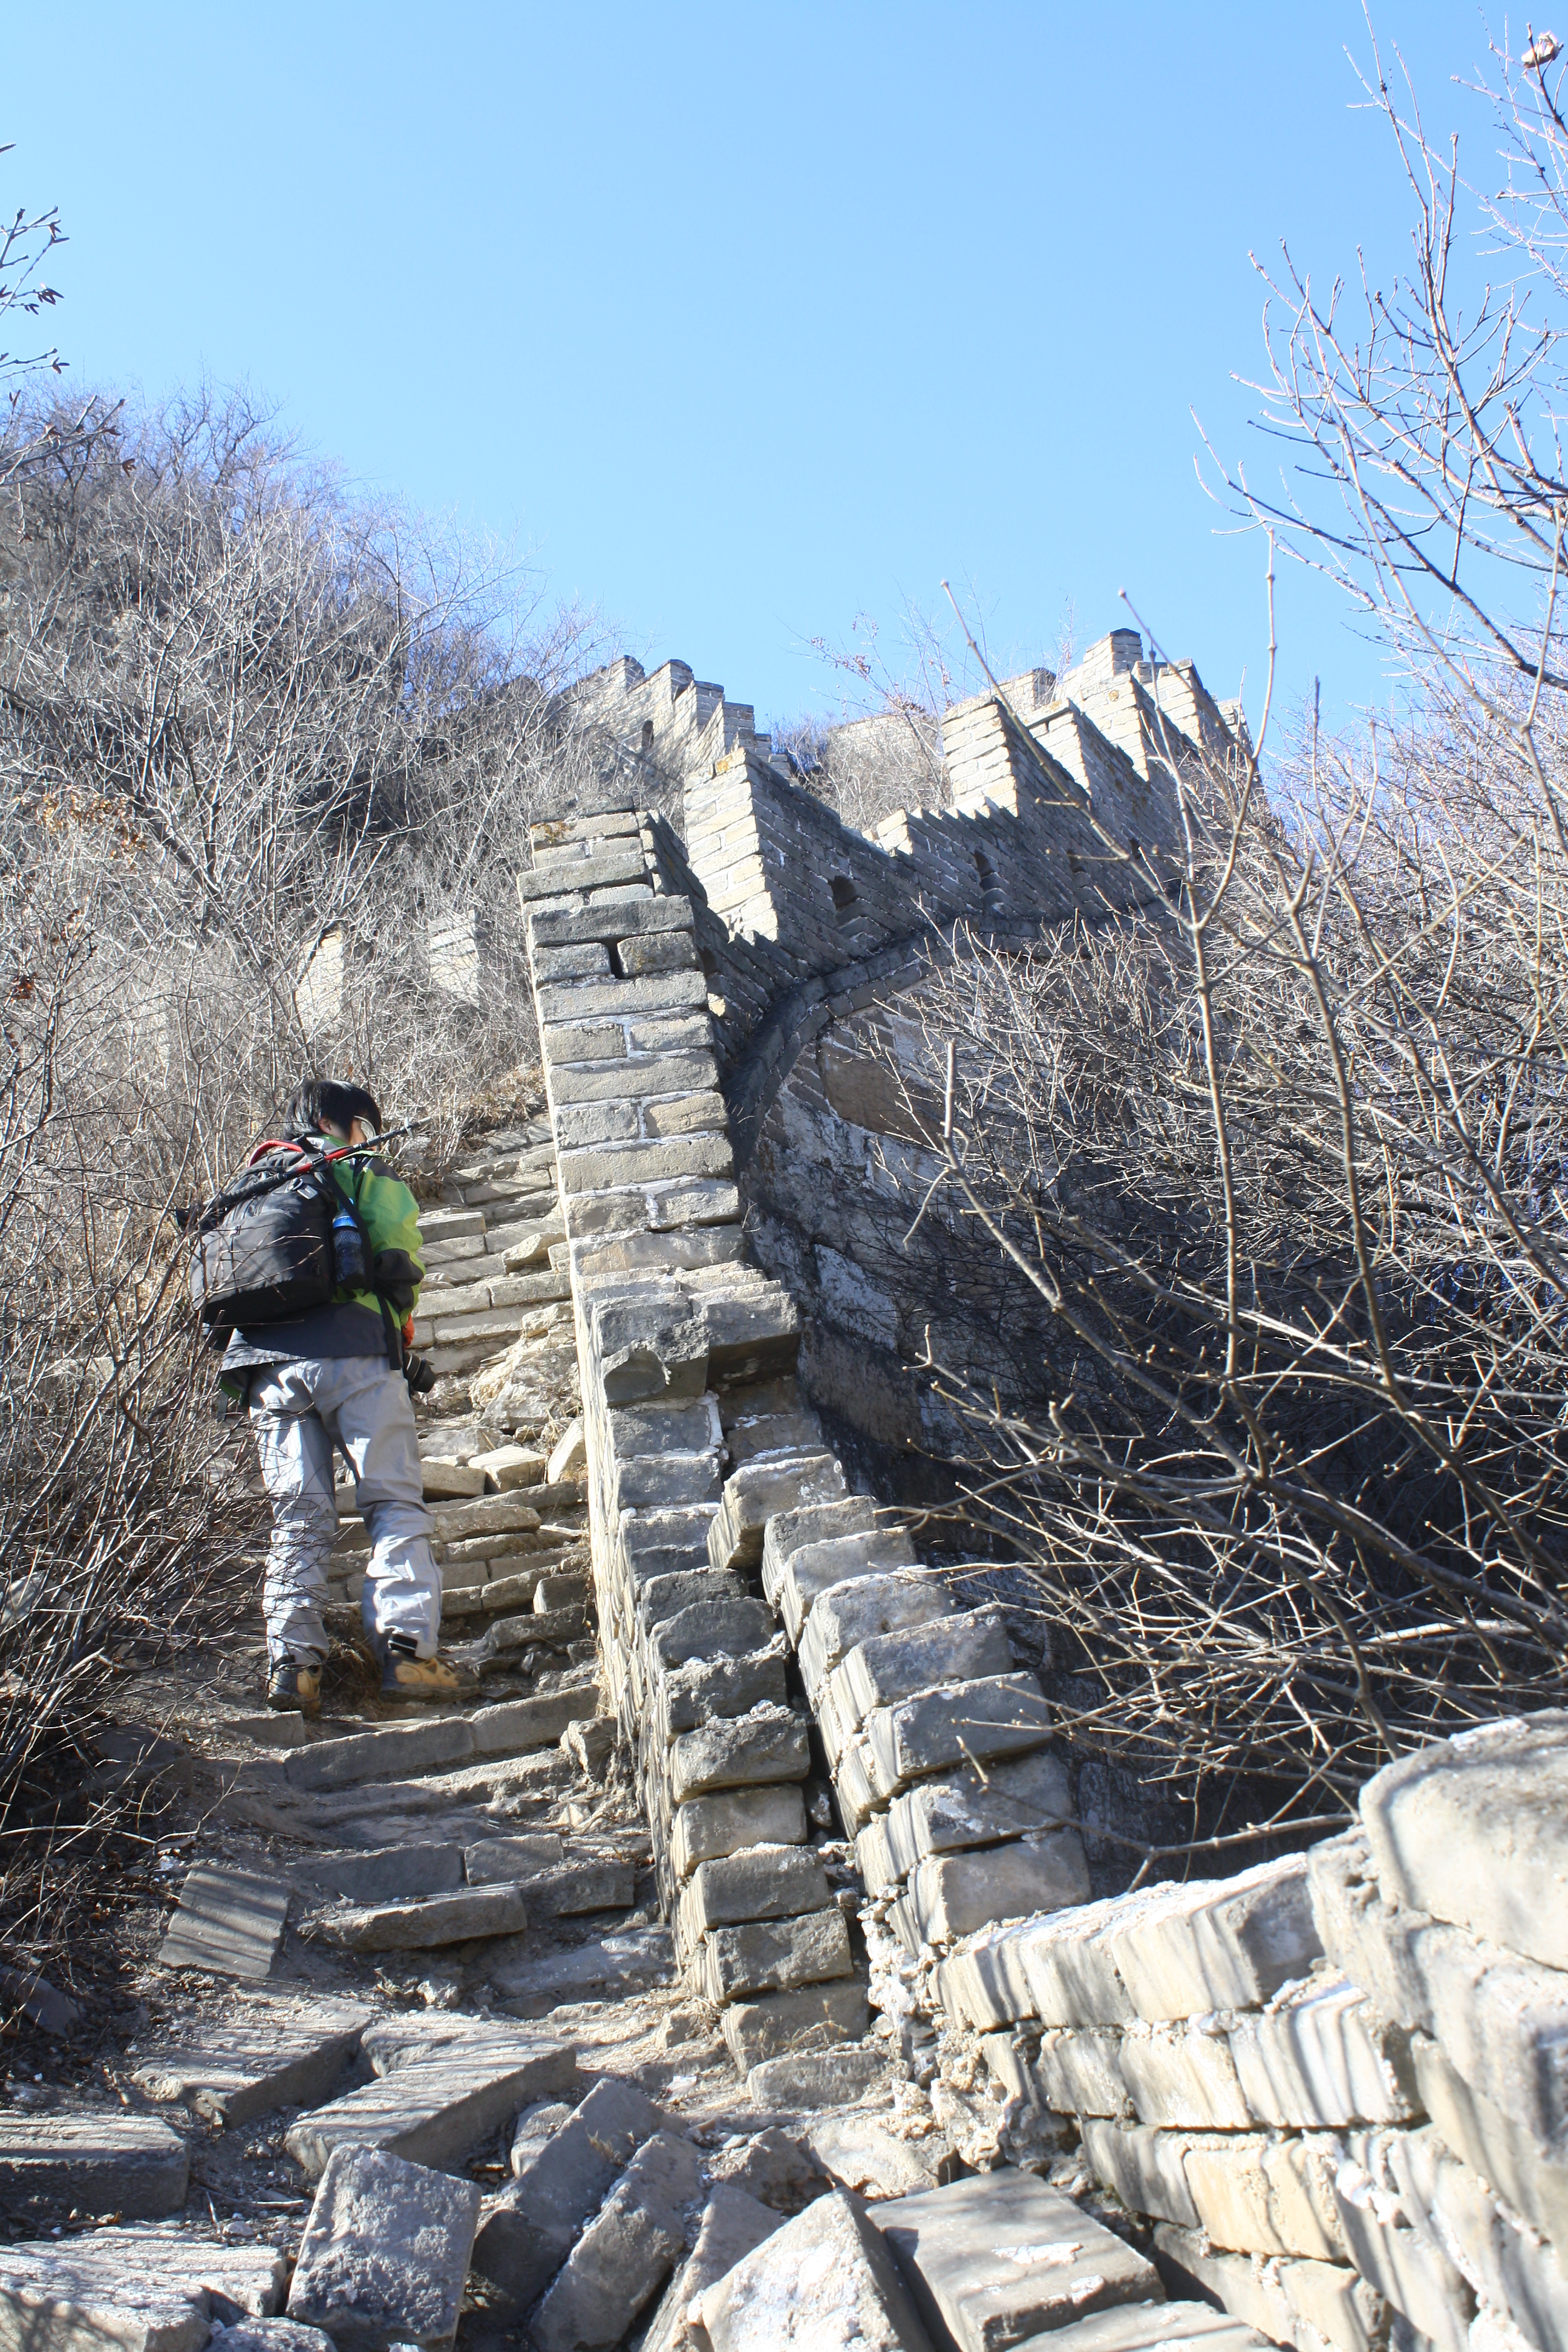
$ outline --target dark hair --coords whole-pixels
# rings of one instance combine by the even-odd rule
[[[284,1113],[284,1129],[290,1137],[321,1132],[328,1126],[347,1135],[355,1118],[365,1122],[373,1133],[381,1131],[382,1115],[378,1104],[365,1089],[349,1083],[331,1080],[304,1081],[294,1091]]]

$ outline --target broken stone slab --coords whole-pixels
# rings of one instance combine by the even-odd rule
[[[1311,1914],[1306,1857],[1298,1853],[1263,1864],[1226,1880],[1192,1883],[1163,1891],[1160,1904],[1107,1920],[1100,1932],[1103,1953],[1121,1979],[1137,2015],[1152,2021],[1202,2013],[1218,2008],[1251,2008],[1268,2000],[1286,1983],[1302,1976],[1321,1955],[1321,1941]]]
[[[581,1475],[585,1466],[587,1458],[584,1424],[579,1417],[569,1423],[550,1454],[545,1472],[546,1482],[551,1485]]]
[[[1069,1824],[1075,1817],[1067,1770],[1059,1756],[1042,1748],[1018,1759],[993,1761],[983,1774],[971,1767],[940,1780],[918,1782],[894,1801],[886,1818],[888,1850],[894,1875],[903,1877],[926,1855],[961,1851]]]
[[[0,2249],[0,2345],[12,2352],[202,2352],[215,2323],[275,2315],[279,2310],[287,2272],[282,2256],[273,2248],[203,2243],[175,2225],[147,2228],[109,2227],[58,2241],[19,2242]]]
[[[767,1787],[721,1790],[682,1805],[676,1811],[670,1844],[671,1864],[679,1879],[684,1880],[704,1861],[721,1858],[750,1846],[805,1843],[807,1832],[804,1799],[798,1781]]]
[[[458,1717],[443,1717],[319,1742],[289,1754],[285,1768],[289,1787],[303,1792],[340,1790],[368,1780],[423,1774],[468,1759],[475,1753],[475,1739],[468,1721]]]
[[[647,2328],[640,2352],[698,2352],[698,2341],[692,2333],[691,2310],[709,2287],[716,2284],[746,2255],[784,2226],[784,2217],[742,2189],[721,2181],[712,2188],[702,2213],[695,2246],[684,2265],[678,2266]]]
[[[495,1936],[521,1934],[526,1930],[528,1915],[521,1889],[514,1884],[462,1888],[454,1893],[414,1901],[316,1913],[306,1919],[303,1931],[314,1939],[342,1950],[366,1952],[427,1949]]]
[[[696,1656],[677,1666],[658,1668],[654,1693],[654,1726],[661,1745],[715,1718],[728,1719],[744,1716],[759,1706],[783,1706],[786,1698],[785,1651],[782,1637],[775,1636],[763,1649],[746,1655],[709,1659]]]
[[[670,1981],[675,1969],[669,1932],[661,1928],[647,1928],[597,1939],[571,1951],[491,1970],[490,1980],[500,2006],[519,2018],[541,2018],[561,2004],[606,2001],[632,1997]]]
[[[1108,2307],[1160,2300],[1162,2289],[1154,2266],[1064,2195],[1030,2175],[1006,2168],[869,2208],[869,2217],[884,2236],[931,2332],[945,2328],[963,2352],[984,2352],[1058,2328]]]
[[[862,1642],[848,1653],[828,1678],[841,1717],[855,1728],[869,1712],[936,1685],[947,1685],[1009,1675],[1014,1669],[1014,1660],[1004,1621],[995,1608],[983,1608],[903,1627]]]
[[[836,1456],[823,1450],[782,1458],[765,1456],[742,1464],[724,1484],[720,1509],[710,1528],[708,1543],[710,1563],[717,1570],[753,1568],[761,1564],[766,1524],[777,1515],[840,1499],[846,1490],[843,1471]]]
[[[858,1644],[889,1633],[948,1618],[956,1612],[956,1604],[943,1577],[925,1570],[907,1570],[854,1579],[829,1589],[812,1609],[799,1643],[799,1664],[808,1695],[813,1697],[825,1676]]]
[[[528,2053],[513,2040],[488,2039],[478,2028],[461,2041],[443,2047],[429,2058],[411,2061],[300,2119],[286,2136],[286,2147],[310,2179],[321,2176],[334,2147],[374,2147],[438,2169],[461,2161],[472,2147],[530,2104],[571,2089],[576,2075],[575,2052],[570,2043],[541,2039]]]
[[[300,2245],[288,2303],[289,2316],[328,2332],[339,2352],[379,2352],[388,2342],[445,2347],[456,2332],[480,2204],[479,2186],[374,2147],[338,2147],[323,2170]]]
[[[700,1971],[704,1998],[717,2005],[755,1994],[847,1976],[854,1967],[844,1914],[834,1906],[815,1913],[775,1920],[760,1920],[710,1929],[701,1948]]]
[[[1548,1710],[1478,1727],[1398,1758],[1363,1786],[1360,1807],[1384,1899],[1443,1920],[1548,1966],[1560,1967],[1568,1952],[1568,1710]]]
[[[1330,1969],[1284,1990],[1266,2011],[1236,2019],[1229,2036],[1230,2051],[1250,2114],[1260,2123],[1320,2128],[1408,2121],[1421,2111],[1407,2030],[1379,2015],[1361,1988]]]
[[[616,2346],[686,2251],[684,2212],[701,2194],[701,2171],[697,2151],[689,2142],[665,2129],[642,2146],[579,2239],[531,2320],[531,2335],[541,2352],[578,2352],[578,2347]]]
[[[789,1917],[825,1908],[830,1901],[826,1872],[818,1853],[806,1845],[760,1845],[700,1864],[680,1895],[682,1925],[689,1941],[694,1945],[708,1929],[745,1921]]]
[[[629,1580],[636,1593],[636,1612],[639,1630],[646,1633],[656,1625],[673,1618],[691,1603],[748,1599],[739,1579],[728,1573],[716,1571],[705,1565],[676,1570],[649,1570],[647,1553],[628,1554]]]
[[[115,2212],[129,2220],[157,2220],[182,2210],[189,2182],[187,2151],[184,2138],[157,2117],[110,2111],[100,2115],[12,2113],[0,2117],[0,2200],[10,2206],[32,2203],[63,2204],[95,2213]]]
[[[560,1864],[564,1857],[564,1845],[559,1834],[552,1832],[491,1837],[459,1850],[459,1867],[468,1885],[479,1885],[499,1881],[517,1884]]]
[[[663,2112],[634,2085],[605,2077],[521,2167],[514,2164],[515,2179],[488,2204],[474,2248],[473,2267],[521,2306],[532,2303],[566,2259],[581,2231],[639,2148],[666,2127]]]
[[[416,1843],[336,1853],[313,1853],[294,1867],[291,1875],[306,1884],[360,1905],[393,1898],[424,1896],[450,1891],[463,1885],[462,1857],[447,1843]]]
[[[763,2242],[701,2295],[697,2313],[714,2352],[783,2352],[791,2346],[803,2352],[853,2345],[856,2352],[931,2352],[931,2339],[884,2240],[859,2199],[837,2189],[811,2205]]]
[[[268,1975],[280,1943],[293,1890],[288,1883],[212,1865],[200,1865],[188,1874],[158,1954],[159,1964],[169,1969],[194,1969],[258,1980]]]
[[[952,2178],[957,2160],[941,2138],[905,2139],[884,2121],[867,2114],[818,2116],[808,2127],[807,2139],[813,2154],[836,2185],[873,2200],[893,2199],[937,2188]]]
[[[1044,1746],[1052,1735],[1052,1711],[1033,1675],[1016,1673],[934,1689],[870,1713],[863,1725],[871,1767],[879,1793],[889,1800],[917,1777]]]
[[[805,1717],[786,1708],[763,1706],[737,1720],[715,1720],[675,1738],[668,1748],[666,1762],[671,1800],[677,1805],[715,1790],[805,1779],[810,1769],[808,1727]]]
[[[182,2102],[205,2119],[232,2128],[278,2106],[312,2106],[328,2094],[372,2021],[372,2011],[349,2001],[313,2000],[302,2005],[251,1994],[210,2025],[194,2029],[190,2040],[143,2053],[132,2080],[150,2098]]]
[[[1089,1874],[1080,1834],[1074,1826],[976,1851],[921,1858],[910,1878],[907,1898],[922,1942],[941,1950],[990,1921],[1043,1914],[1085,1902],[1090,1894]]]
[[[1555,2055],[1568,2040],[1568,1973],[1502,1949],[1458,1926],[1381,1899],[1365,1838],[1353,1832],[1312,1848],[1309,1866],[1314,1915],[1328,1954],[1384,2015],[1433,2036],[1463,2077],[1529,2135],[1547,2162],[1568,2162],[1568,2083]]]
[[[885,2047],[866,2047],[847,2043],[842,2046],[796,2051],[762,2060],[751,2065],[746,2077],[749,2098],[760,2108],[811,2110],[852,2105],[877,2091],[887,2089],[892,2079],[889,2053]]]
[[[499,1492],[507,1493],[544,1484],[548,1474],[546,1457],[532,1449],[515,1444],[495,1448],[471,1456],[470,1466],[481,1472]],[[521,1259],[521,1253],[515,1249],[508,1254],[509,1272],[514,1259]],[[542,1235],[538,1245],[542,1249]]]

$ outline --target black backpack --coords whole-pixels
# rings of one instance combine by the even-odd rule
[[[304,1142],[274,1145],[267,1158],[202,1210],[195,1222],[198,1238],[188,1277],[193,1302],[204,1324],[216,1332],[290,1319],[330,1302],[336,1287],[331,1221],[344,1200],[321,1156]],[[297,1155],[296,1162],[279,1169],[275,1154],[282,1149]]]

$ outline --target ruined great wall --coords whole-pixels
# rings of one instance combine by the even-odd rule
[[[107,2291],[77,2235],[69,2292],[47,2245],[0,2251],[0,2344],[196,2346],[227,2315],[231,2344],[450,2342],[468,2279],[464,2342],[748,2352],[787,2344],[988,2352],[1051,2335],[1066,2352],[1247,2351],[1262,2339],[1306,2352],[1568,2352],[1568,1714],[1501,1723],[1401,1758],[1370,1782],[1342,1834],[1230,1876],[1110,1891],[1033,1663],[1017,1653],[988,1560],[931,1560],[902,1507],[823,1433],[907,1441],[924,1408],[898,1377],[903,1305],[801,1216],[791,1163],[819,1147],[852,1171],[894,1123],[866,1040],[968,942],[1046,946],[1062,925],[1153,900],[1178,835],[1172,769],[1237,750],[1241,716],[1117,631],[1062,680],[1036,671],[945,714],[945,803],[855,834],[774,760],[751,713],[681,667],[617,663],[576,690],[628,758],[684,778],[680,822],[616,786],[538,824],[521,892],[547,1098],[540,1118],[454,1175],[437,1213],[420,1336],[448,1392],[423,1430],[454,1637],[516,1677],[507,1695],[413,1725],[330,1720],[279,1758],[252,1717],[215,1741],[233,1847],[187,1881],[162,1965],[244,1979],[222,2042],[198,1996],[140,2053],[145,2128],[181,2141],[178,2189],[95,2236],[149,2271],[163,2228],[190,2257],[187,2332],[89,2333]],[[314,2200],[302,2240],[245,2267],[180,2223],[189,2150],[170,2100],[225,2130],[271,2108]],[[374,2288],[373,2162],[426,2234],[445,2296],[361,2324]],[[447,1954],[453,1974],[413,2019],[352,1968],[374,1954]],[[0,2176],[45,2178],[8,2117]],[[351,1606],[363,1534],[348,1519],[336,1598]],[[89,2315],[50,2332],[49,2295]],[[283,2301],[304,2332],[267,2334]]]

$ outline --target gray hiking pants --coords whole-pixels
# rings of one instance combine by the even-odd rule
[[[406,1382],[382,1357],[300,1359],[258,1366],[250,1376],[249,1413],[274,1518],[263,1596],[269,1654],[319,1663],[329,1648],[321,1616],[329,1556],[339,1528],[333,1480],[333,1448],[342,1453],[355,1477],[357,1499],[373,1542],[363,1598],[363,1622],[373,1643],[394,1633],[412,1634],[423,1657],[436,1654],[441,1606],[441,1575],[433,1555],[413,1410]]]

